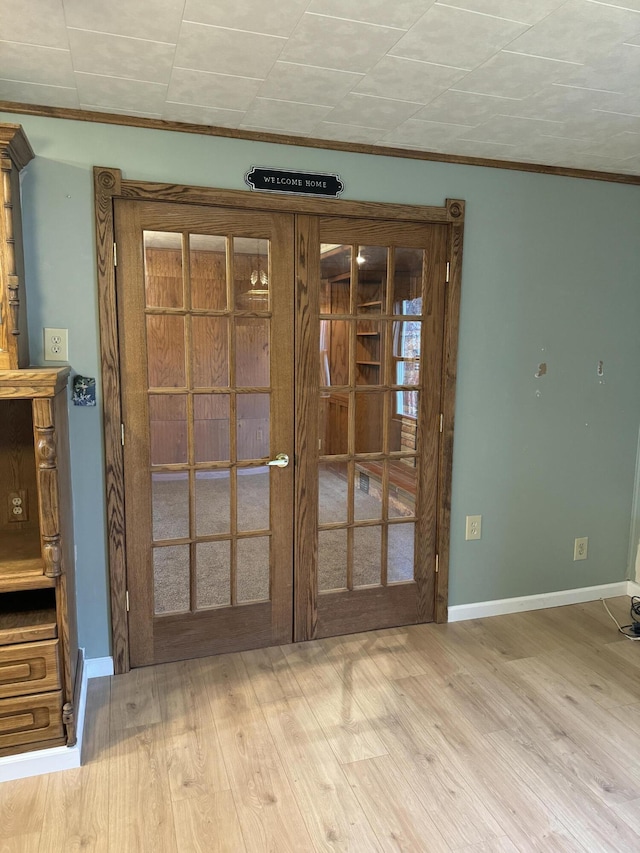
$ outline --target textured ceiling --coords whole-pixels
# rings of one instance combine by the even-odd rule
[[[443,153],[640,175],[640,0],[326,0],[0,0],[0,100],[88,110]]]

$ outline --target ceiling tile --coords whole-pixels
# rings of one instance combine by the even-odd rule
[[[75,70],[101,75],[121,77],[168,84],[171,72],[175,50],[174,45],[152,41],[80,30],[69,29],[69,37]]]
[[[391,2],[387,0],[311,0],[307,11],[351,20],[408,29],[434,4],[435,0],[395,0]]]
[[[237,127],[245,116],[245,110],[218,109],[206,107],[167,102],[162,117],[167,120],[224,127]]]
[[[363,79],[361,74],[336,70],[311,67],[302,64],[277,61],[262,86],[259,94],[263,97],[309,103],[332,105],[339,102],[353,87]]]
[[[640,132],[640,117],[636,117],[611,114],[601,111],[593,110],[586,113],[572,116],[568,114],[563,122],[562,136],[580,139],[588,139],[595,143],[603,143],[612,136],[625,131]]]
[[[604,5],[586,0],[568,0],[563,5],[510,44],[510,50],[527,54],[583,63],[594,60],[610,51],[615,45],[640,32],[640,18],[637,12],[621,9],[613,5]]]
[[[320,138],[338,141],[343,141],[367,144],[376,144],[379,139],[387,133],[385,129],[344,124],[322,121],[313,131],[313,135]]]
[[[148,112],[141,110],[126,109],[110,108],[108,112],[112,113],[122,115],[146,118],[161,119],[163,115],[159,112]],[[81,103],[80,108],[84,110],[96,112],[104,112],[104,107],[88,104]]]
[[[417,112],[420,108],[419,104],[376,97],[355,93],[351,93],[344,98],[327,117],[329,121],[345,124],[355,124],[365,126],[384,128],[391,130]]]
[[[415,118],[429,121],[476,125],[488,120],[494,116],[508,114],[514,109],[514,105],[519,105],[521,101],[512,99],[448,90],[442,94],[416,114]]]
[[[34,83],[56,86],[73,87],[75,83],[70,51],[62,49],[0,41],[0,77]]]
[[[424,104],[428,103],[463,77],[466,71],[436,64],[393,56],[384,56],[356,87],[357,92],[401,100],[408,100]]]
[[[438,5],[456,7],[489,15],[529,24],[533,24],[541,20],[565,2],[565,0],[438,0]]]
[[[282,53],[281,59],[321,67],[357,72],[368,72],[397,41],[401,34],[400,30],[315,15],[305,13]]]
[[[330,107],[306,104],[299,104],[294,102],[256,98],[242,122],[242,126],[253,126],[273,129],[282,132],[292,132],[302,134],[307,134],[332,111]]]
[[[513,145],[475,141],[472,142],[459,139],[456,139],[447,144],[447,152],[455,155],[464,156],[503,160],[509,160],[513,158],[513,153],[517,150],[517,146]]]
[[[259,79],[233,76],[175,68],[172,74],[167,96],[168,101],[184,104],[197,105],[221,109],[246,110],[258,93],[263,81]]]
[[[434,5],[407,34],[402,37],[392,51],[393,55],[422,60],[472,70],[527,29],[526,25],[450,7]]]
[[[470,73],[455,85],[455,90],[481,94],[495,95],[500,97],[522,99],[541,91],[546,86],[564,78],[575,71],[575,65],[563,62],[501,51],[476,70]]]
[[[587,66],[578,69],[565,81],[569,84],[586,88],[633,94],[638,93],[638,81],[640,81],[640,47],[624,45],[617,45],[610,53]],[[640,14],[638,17],[640,27]]]
[[[76,88],[67,88],[38,84],[34,84],[11,80],[0,79],[0,100],[29,104],[48,105],[79,109],[79,100]]]
[[[594,145],[588,149],[590,153],[619,158],[624,158],[640,156],[640,132],[637,133],[626,131],[610,137],[606,142]]]
[[[183,23],[176,52],[175,62],[176,66],[195,70],[210,71],[238,76],[265,78],[278,57],[287,40],[281,38],[196,24]]]
[[[184,0],[154,0],[142,3],[129,0],[108,0],[108,2],[87,2],[87,0],[63,0],[64,9],[67,26],[82,29],[172,43],[176,43],[181,23]]]
[[[278,0],[274,3],[257,3],[246,0],[216,0],[212,4],[211,0],[186,0],[183,17],[185,21],[204,23],[223,27],[273,35],[289,36],[307,7],[308,0]]]
[[[161,113],[164,107],[167,86],[155,83],[76,72],[76,78],[79,97],[82,103],[106,108]]]
[[[585,151],[589,148],[587,142],[556,137],[535,136],[529,139],[525,139],[519,146],[516,154],[517,158],[534,163],[543,163],[551,165],[566,165],[570,163],[574,152]]]
[[[401,145],[417,146],[429,150],[438,150],[446,146],[453,140],[461,136],[467,131],[471,130],[470,126],[442,123],[419,121],[414,119],[410,119],[386,135],[382,141],[386,145]]]
[[[23,0],[3,0],[0,4],[0,33],[4,39],[27,44],[35,44],[52,47],[68,48],[68,43],[65,18],[61,0],[31,0],[27,3]]]
[[[613,103],[619,103],[619,97],[608,93],[573,87],[563,84],[553,84],[527,98],[511,103],[510,114],[534,118],[542,118],[554,120],[565,120],[569,117],[583,115],[596,108],[606,108]]]
[[[555,133],[563,127],[561,122],[539,120],[519,117],[499,115],[463,134],[461,138],[468,140],[480,140],[486,142],[495,142],[503,144],[519,144],[530,139],[531,136],[543,133]]]

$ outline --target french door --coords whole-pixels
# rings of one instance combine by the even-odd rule
[[[130,661],[133,666],[434,619],[438,477],[447,226],[276,213],[149,201],[116,200],[115,225],[118,248],[117,294],[124,449],[125,519]]]

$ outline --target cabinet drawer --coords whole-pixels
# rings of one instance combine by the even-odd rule
[[[55,690],[60,687],[58,639],[0,647],[0,699]]]
[[[0,750],[6,748],[63,737],[64,733],[62,721],[62,691],[55,692],[0,700]]]

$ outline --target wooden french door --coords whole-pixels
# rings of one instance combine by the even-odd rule
[[[296,638],[319,637],[434,620],[437,531],[439,445],[441,434],[441,387],[447,257],[447,226],[329,217],[298,217],[297,336],[297,425],[298,468],[296,482]]]
[[[121,362],[124,453],[126,549],[129,601],[129,631],[132,666],[291,641],[292,607],[293,381],[292,377],[293,217],[182,205],[118,201],[115,210],[118,240],[117,295]],[[279,455],[292,461],[287,466],[269,465]]]
[[[115,222],[118,247],[117,290],[124,447],[125,517],[130,657],[133,666],[433,619],[447,226],[274,213],[169,203],[116,200]]]

